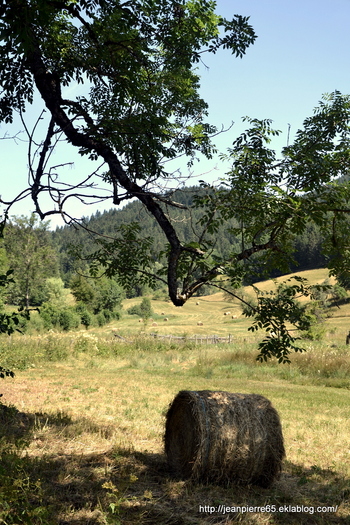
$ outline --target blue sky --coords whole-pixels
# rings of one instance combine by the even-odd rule
[[[217,12],[230,19],[234,14],[248,15],[258,37],[255,44],[249,48],[243,59],[235,58],[226,50],[213,55],[204,55],[203,60],[208,69],[202,65],[200,69],[201,79],[201,93],[209,105],[209,121],[218,127],[227,127],[234,121],[234,125],[230,131],[217,137],[216,142],[220,151],[225,152],[236,136],[245,129],[240,120],[244,116],[273,119],[273,126],[283,132],[273,145],[278,151],[287,143],[288,124],[291,126],[291,139],[306,117],[310,115],[324,93],[337,90],[350,95],[350,0],[296,0],[292,1],[270,0],[217,0]],[[0,195],[9,200],[26,187],[27,175],[27,145],[8,140],[0,141],[2,165]],[[226,168],[215,158],[211,161],[202,160],[193,167],[194,176],[213,180],[224,174]],[[90,164],[75,155],[74,166],[65,168],[75,178],[90,170]],[[13,214],[29,214],[33,209],[33,205],[29,199],[20,203],[12,209]],[[100,205],[92,207],[75,206],[74,213],[87,216],[97,210],[112,207]],[[16,122],[12,127],[1,125],[0,132],[1,138],[7,131],[10,136],[20,130],[20,123]],[[67,149],[65,154],[56,155],[52,161],[57,164],[70,160],[70,153]],[[34,107],[27,113],[32,122],[42,104],[37,99]],[[61,222],[57,219],[51,219],[52,227]]]
[[[303,0],[288,1],[272,0],[244,0],[239,1],[219,0],[218,11],[228,18],[232,12],[250,16],[250,21],[258,36],[255,44],[249,48],[243,59],[234,59],[227,53],[222,52],[206,61],[211,69],[202,75],[202,93],[210,105],[210,114],[216,125],[227,124],[232,119],[236,124],[227,137],[222,137],[223,144],[232,142],[231,138],[241,131],[240,118],[245,115],[260,118],[271,118],[274,122],[274,126],[286,134],[278,142],[282,147],[285,143],[288,124],[291,124],[291,137],[302,124],[303,120],[312,113],[323,93],[338,90],[344,93],[350,93],[350,0]]]

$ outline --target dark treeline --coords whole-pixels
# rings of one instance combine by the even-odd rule
[[[111,280],[104,277],[96,280],[89,278],[89,255],[98,249],[96,241],[100,235],[112,240],[118,233],[118,228],[124,224],[137,223],[141,226],[140,236],[151,237],[153,241],[152,250],[154,257],[154,274],[161,267],[159,254],[166,249],[166,239],[163,232],[147,211],[137,200],[121,208],[97,213],[82,221],[84,227],[64,226],[50,232],[48,222],[40,222],[36,216],[26,217],[13,217],[5,231],[5,237],[0,248],[0,268],[4,272],[12,268],[14,281],[1,301],[10,304],[28,306],[41,306],[47,303],[59,305],[64,303],[64,289],[70,288],[77,302],[88,306],[91,315],[106,315],[117,308],[125,294],[116,278]],[[200,222],[203,215],[203,208],[195,208],[193,201],[194,195],[209,190],[196,187],[176,191],[171,195],[165,195],[162,206],[175,223],[180,238],[183,243],[198,242],[217,258],[228,257],[230,253],[239,252],[242,240],[231,231],[239,226],[232,221],[223,223],[215,235],[203,234],[203,227]],[[322,237],[316,224],[310,223],[303,235],[296,235],[291,248],[292,257],[290,261],[289,271],[295,271],[323,267],[326,263],[321,251]],[[126,293],[127,297],[141,296],[151,292],[150,288],[143,284],[135,284]],[[216,289],[206,285],[199,290],[200,295],[213,293]],[[259,268],[254,268],[255,275],[248,275],[250,283],[259,280]],[[159,293],[166,297],[166,287],[156,280]],[[180,205],[176,208],[168,206],[166,202],[169,198]],[[77,258],[74,249],[81,247],[81,258]],[[272,270],[269,277],[280,275]]]
[[[160,258],[165,258],[164,252],[167,242],[163,232],[147,211],[137,200],[122,208],[96,213],[82,221],[82,226],[69,225],[50,231],[48,222],[40,222],[36,214],[29,217],[12,217],[6,229],[0,248],[0,274],[13,269],[13,281],[7,289],[2,291],[0,297],[0,311],[7,304],[29,307],[39,307],[40,315],[32,319],[36,329],[41,330],[53,328],[69,330],[80,326],[102,326],[109,321],[120,317],[122,300],[126,297],[150,296],[161,299],[168,299],[166,286],[162,282],[155,280],[155,289],[137,279],[129,289],[124,289],[117,277],[109,278],[103,274],[103,268],[99,268],[99,279],[92,279],[89,270],[90,257],[99,247],[97,240],[102,237],[111,241],[119,234],[118,229],[123,225],[137,223],[141,226],[140,236],[152,238],[152,272],[156,274],[162,266]],[[215,234],[209,234],[201,223],[204,212],[202,207],[195,208],[194,196],[209,190],[195,187],[176,191],[171,195],[164,195],[161,205],[175,223],[180,240],[185,244],[196,242],[219,259],[240,251],[242,240],[232,232],[239,231],[238,224],[224,220]],[[326,265],[321,251],[322,237],[317,225],[310,223],[303,235],[296,235],[292,245],[289,271],[293,271],[317,268]],[[249,283],[260,280],[262,272],[252,264],[254,275],[248,275]],[[205,285],[197,291],[199,296],[216,292],[216,288]],[[169,199],[179,204],[176,208],[167,205]],[[75,252],[77,247],[81,249],[79,259]],[[280,275],[272,270],[269,277]],[[69,291],[75,296],[73,303]]]
[[[96,249],[95,236],[90,232],[94,232],[113,238],[117,230],[122,224],[139,223],[143,234],[152,237],[154,254],[160,253],[166,245],[165,235],[157,224],[147,211],[138,201],[128,203],[123,209],[112,209],[103,213],[98,212],[83,221],[85,229],[68,226],[57,228],[52,234],[52,240],[58,252],[62,279],[68,285],[77,262],[70,253],[70,247],[79,245],[83,246],[83,254],[87,255]],[[204,211],[193,206],[193,196],[205,190],[198,187],[191,187],[176,191],[171,195],[171,199],[186,208],[170,208],[164,203],[162,204],[167,213],[176,223],[176,228],[182,242],[187,243],[200,238],[203,228],[199,223]],[[290,263],[290,271],[304,270],[322,267],[326,264],[321,250],[322,236],[318,226],[310,222],[304,234],[295,237],[292,249],[293,259]],[[231,229],[238,226],[231,221],[223,224],[216,235],[206,234],[207,242],[212,244],[210,249],[219,256],[226,256],[240,246],[241,240],[232,233]],[[270,278],[279,275],[276,271],[271,273]],[[258,274],[254,280],[259,280]]]

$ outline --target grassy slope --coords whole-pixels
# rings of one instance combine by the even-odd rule
[[[151,301],[157,316],[158,327],[147,326],[130,316],[101,329],[68,334],[13,338],[7,352],[20,353],[18,342],[33,367],[17,372],[15,380],[8,379],[0,385],[4,403],[15,406],[19,412],[1,414],[0,439],[4,452],[13,439],[22,438],[22,454],[16,458],[5,453],[0,474],[0,486],[8,472],[9,486],[0,487],[0,517],[9,523],[91,525],[114,524],[205,525],[242,523],[247,524],[296,525],[331,524],[344,525],[350,522],[350,471],[349,456],[350,416],[349,353],[343,338],[348,331],[346,304],[339,312],[343,316],[328,320],[329,328],[324,343],[308,343],[308,353],[294,356],[292,366],[260,365],[254,362],[256,339],[246,331],[248,320],[224,316],[224,312],[239,313],[236,304],[223,302],[220,294],[191,301],[180,309],[162,301]],[[180,389],[205,389],[260,393],[269,398],[281,415],[287,455],[281,479],[271,488],[200,486],[170,479],[163,454],[164,414],[170,402]],[[129,337],[136,332],[234,334],[236,340],[232,346],[191,346],[163,345],[140,336],[132,345],[117,342],[112,329]],[[338,505],[337,512],[250,512],[223,516],[217,513],[199,512],[199,506],[222,504],[230,506],[302,505],[309,507]],[[337,379],[347,388],[324,388]],[[313,273],[310,277],[324,280],[323,275]],[[140,300],[127,300],[128,306]],[[11,506],[8,515],[4,501]],[[196,326],[199,319],[204,326]]]
[[[226,336],[230,334],[240,337],[245,337],[247,341],[255,340],[247,330],[252,321],[242,316],[240,304],[238,300],[230,301],[225,300],[224,293],[220,292],[209,296],[192,298],[182,308],[177,308],[169,302],[159,301],[152,301],[152,307],[156,315],[153,319],[145,324],[140,322],[136,316],[126,316],[119,322],[114,325],[116,330],[122,335],[138,333],[157,333],[161,335],[169,334],[190,336],[195,334],[202,335],[213,335]],[[329,339],[338,343],[343,342],[350,328],[350,323],[347,318],[350,317],[350,304],[332,309],[331,315],[326,324],[331,334],[328,334]],[[312,284],[322,283],[328,276],[328,271],[323,269],[300,272],[297,274],[307,279]],[[275,289],[275,283],[270,280],[255,285],[264,292]],[[124,300],[124,310],[126,311],[129,307],[141,302],[140,298]],[[253,296],[254,292],[252,287],[247,287],[246,292]],[[277,282],[284,281],[293,275],[278,278]],[[202,322],[204,326],[198,326],[197,322]],[[157,326],[152,326],[153,322],[157,322]],[[223,315],[226,313],[230,311],[230,315]],[[329,279],[332,284],[334,279]],[[169,321],[164,321],[165,316]],[[232,320],[232,316],[238,317]]]
[[[199,514],[199,505],[238,505],[261,506],[270,505],[338,506],[337,513],[317,513],[317,521],[310,521],[309,513],[250,513],[240,516],[241,523],[274,524],[346,523],[350,514],[349,448],[350,390],[290,384],[287,380],[255,380],[240,376],[239,366],[210,375],[207,368],[192,367],[187,355],[173,350],[164,355],[150,350],[146,360],[137,353],[132,357],[109,360],[80,358],[73,362],[20,372],[14,382],[7,381],[3,388],[5,402],[15,404],[26,416],[19,420],[28,440],[26,461],[18,470],[34,483],[41,479],[42,503],[51,505],[58,524],[87,524],[117,523],[130,524],[199,524],[230,523],[218,515]],[[282,419],[287,455],[281,479],[270,490],[256,487],[223,489],[214,485],[207,487],[193,485],[189,482],[175,481],[169,477],[163,454],[164,413],[175,395],[181,389],[208,389],[258,393],[267,396],[278,410]]]

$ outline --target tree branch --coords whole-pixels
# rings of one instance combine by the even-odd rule
[[[183,248],[171,223],[155,200],[136,183],[129,179],[116,155],[111,148],[100,140],[93,138],[88,134],[77,130],[63,109],[60,82],[57,76],[48,71],[43,60],[38,43],[32,30],[28,28],[31,33],[33,48],[28,54],[28,61],[37,87],[55,122],[65,134],[69,142],[78,147],[94,151],[103,158],[109,167],[111,178],[115,180],[131,194],[137,197],[153,215],[168,239],[171,249],[169,256],[168,277],[169,296],[176,306],[182,306],[185,301],[184,297],[180,297],[177,292],[177,264]]]

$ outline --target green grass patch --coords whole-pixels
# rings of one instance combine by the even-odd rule
[[[276,525],[347,524],[350,517],[350,467],[349,463],[350,407],[350,351],[344,339],[349,330],[346,316],[327,319],[324,340],[301,342],[307,352],[291,355],[291,365],[281,365],[274,361],[262,363],[256,361],[259,336],[247,332],[249,320],[234,317],[239,311],[235,304],[223,301],[221,294],[192,301],[179,310],[164,301],[152,301],[154,318],[143,323],[128,314],[107,326],[66,333],[54,331],[44,334],[0,336],[0,361],[3,367],[14,369],[16,376],[0,382],[3,403],[0,407],[0,521],[6,524],[55,525],[160,525],[267,524]],[[287,455],[281,478],[270,488],[204,485],[173,479],[169,473],[163,451],[165,413],[174,396],[182,389],[195,390],[221,390],[266,395],[281,415]],[[196,334],[233,335],[233,344],[197,344],[188,337]],[[218,505],[242,507],[271,507],[266,511],[229,511],[224,515],[217,511]],[[153,337],[150,333],[182,335],[188,338],[180,342]],[[271,510],[287,506],[297,511],[280,512]],[[335,506],[336,512],[316,510]],[[344,314],[349,305],[343,305],[337,313]],[[298,512],[297,506],[313,510]],[[316,274],[322,282],[325,276]]]
[[[2,382],[3,399],[9,407],[1,411],[0,448],[3,467],[0,471],[0,515],[5,523],[56,524],[127,524],[173,523],[210,525],[224,519],[242,523],[275,524],[301,523],[344,524],[349,517],[350,473],[348,458],[348,443],[350,412],[350,391],[308,384],[295,384],[287,377],[274,378],[275,368],[262,366],[249,364],[250,351],[246,349],[239,354],[241,360],[234,372],[235,360],[230,350],[217,348],[160,351],[158,347],[144,353],[134,366],[128,353],[108,358],[97,357],[97,368],[87,373],[83,353],[69,362],[48,361],[45,367],[19,371],[15,379]],[[163,452],[164,414],[169,404],[180,389],[200,390],[204,389],[259,393],[269,398],[281,416],[287,454],[281,479],[271,488],[206,486],[175,480],[169,474]],[[337,506],[337,512],[294,513],[260,512],[232,513],[224,516],[217,512],[209,513],[200,508],[219,505],[256,507],[296,505],[307,507]],[[172,521],[175,507],[177,521]],[[134,350],[133,360],[139,354]]]

